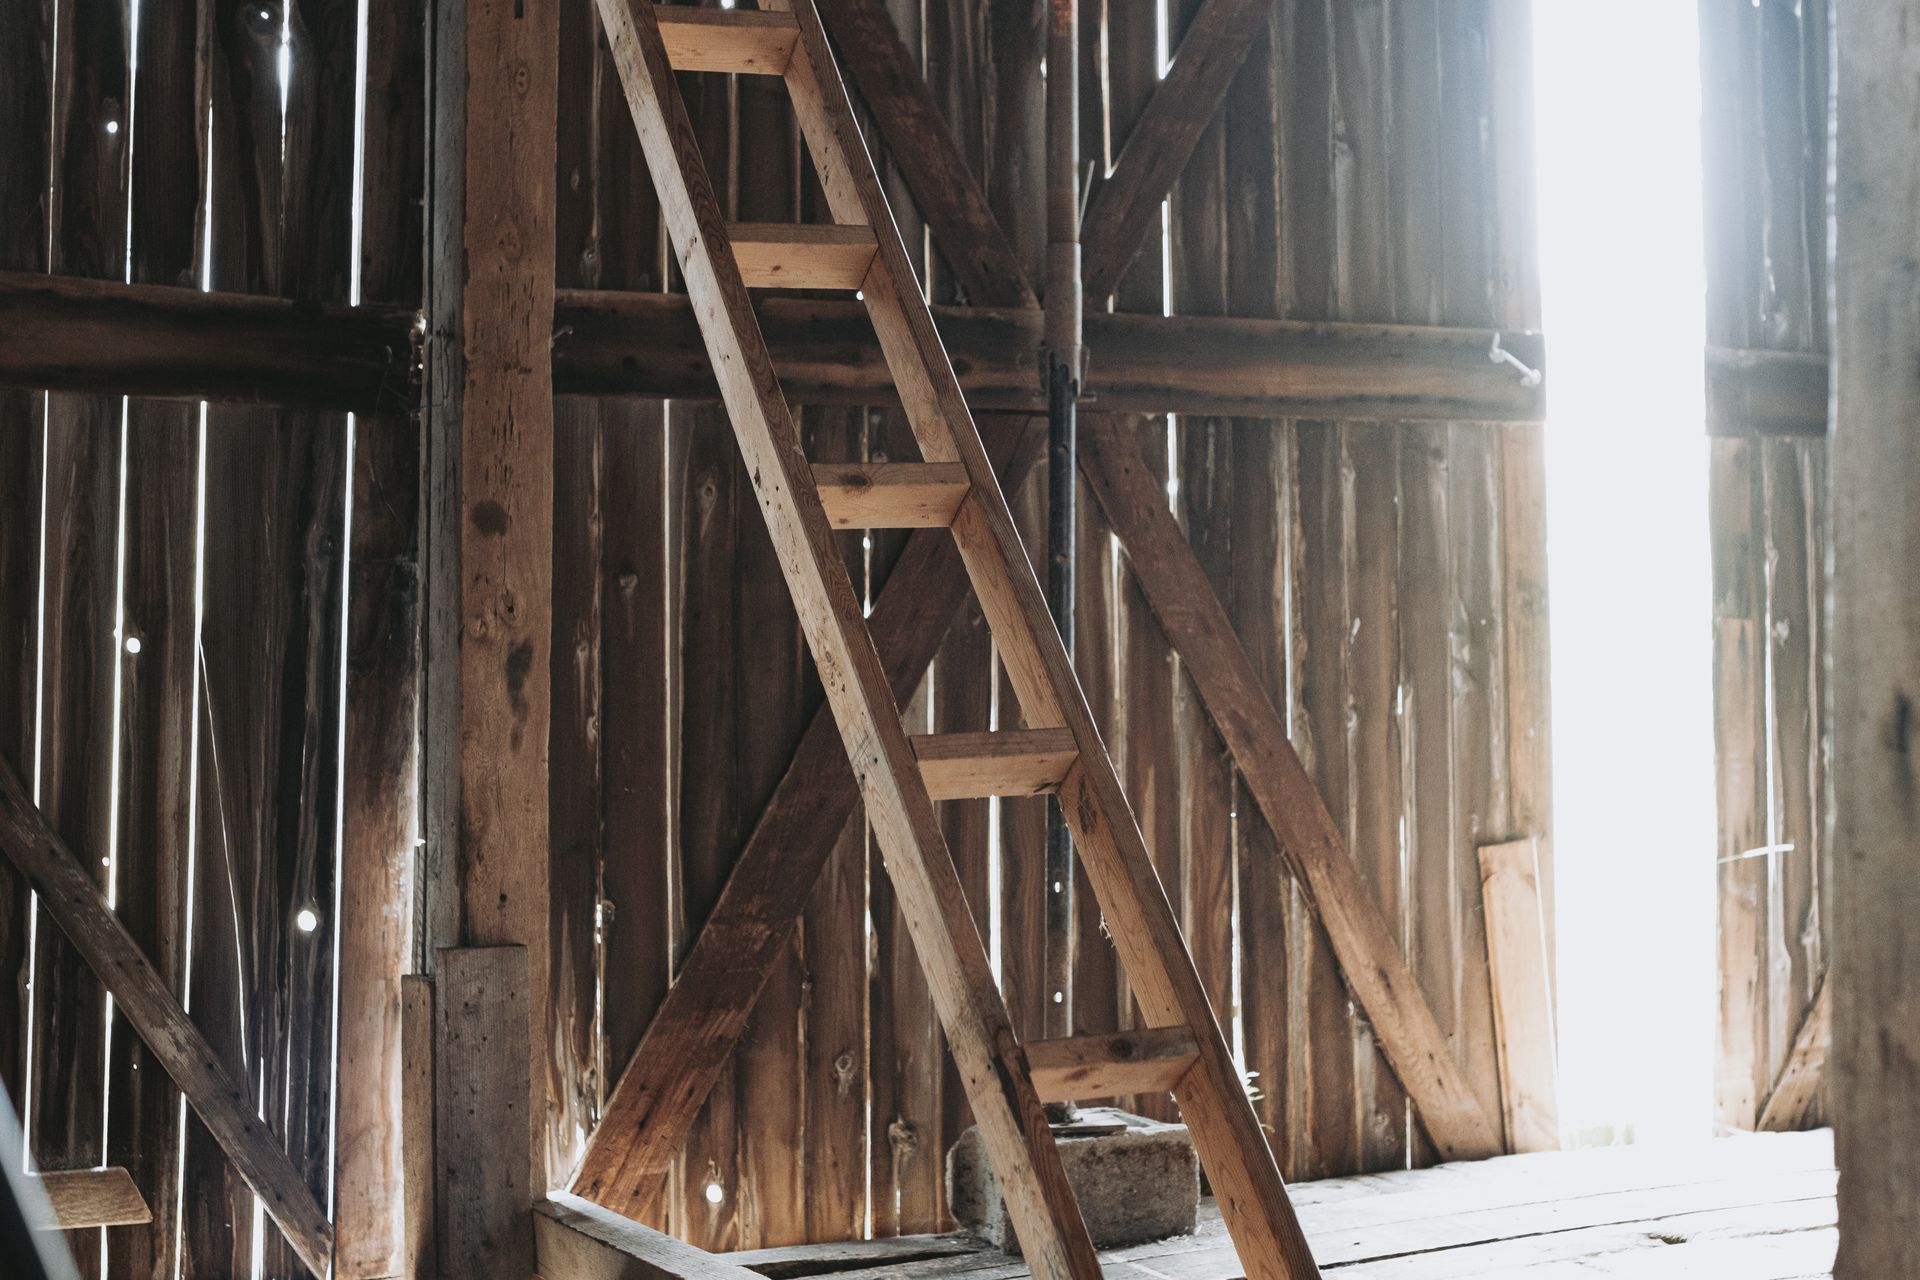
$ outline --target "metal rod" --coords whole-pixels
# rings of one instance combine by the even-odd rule
[[[1075,530],[1077,471],[1076,405],[1082,369],[1082,306],[1079,232],[1081,209],[1078,98],[1078,0],[1050,0],[1047,51],[1048,229],[1043,376],[1049,419],[1048,603],[1070,660],[1074,652]],[[1073,849],[1070,835],[1057,799],[1049,804],[1045,924],[1046,1035],[1063,1038],[1074,1034],[1072,986],[1076,947]],[[1057,1123],[1070,1122],[1077,1114],[1071,1103],[1049,1105],[1049,1118]]]

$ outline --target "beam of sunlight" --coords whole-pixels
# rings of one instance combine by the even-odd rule
[[[1607,5],[1535,3],[1544,326],[1552,349],[1547,457],[1563,1126],[1574,1144],[1709,1134],[1715,999],[1709,545],[1702,372],[1704,327],[1698,36],[1694,6],[1665,0],[1623,0]]]

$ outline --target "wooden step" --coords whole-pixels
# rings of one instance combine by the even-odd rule
[[[970,486],[964,465],[955,463],[836,463],[813,465],[813,475],[831,524],[837,528],[940,528],[949,527]]]
[[[741,223],[729,226],[735,259],[745,284],[751,288],[819,289],[860,290],[876,252],[876,239],[871,227],[827,224],[787,224]]]
[[[797,37],[797,22],[791,12],[756,10],[730,10],[660,4],[655,10],[670,62],[676,70],[694,72],[724,72],[782,76],[787,69]]]
[[[1171,1092],[1198,1058],[1198,1041],[1189,1027],[1179,1026],[1028,1042],[1026,1050],[1034,1085],[1042,1102],[1052,1102]]]
[[[1039,795],[1055,790],[1079,755],[1071,733],[1062,728],[992,732],[953,733],[916,736],[910,739],[929,793],[936,800]]]

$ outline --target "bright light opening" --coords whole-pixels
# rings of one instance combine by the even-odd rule
[[[1556,876],[1563,1124],[1571,1145],[1710,1134],[1715,1007],[1714,818],[1707,462],[1702,383],[1704,324],[1698,36],[1694,6],[1663,0],[1624,0],[1610,5],[1534,5],[1544,324],[1550,343],[1550,416],[1547,445]]]

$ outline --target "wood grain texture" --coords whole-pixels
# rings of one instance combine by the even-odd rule
[[[111,1166],[98,1169],[46,1172],[33,1176],[52,1213],[51,1221],[41,1225],[44,1229],[75,1230],[88,1228],[137,1226],[152,1223],[153,1214],[128,1171],[124,1167]]]
[[[1920,1121],[1920,1040],[1907,1011],[1917,979],[1913,916],[1904,907],[1920,889],[1910,852],[1920,831],[1912,732],[1914,672],[1920,669],[1920,598],[1909,570],[1920,550],[1920,519],[1910,498],[1920,473],[1913,426],[1920,420],[1920,323],[1909,278],[1915,266],[1911,230],[1920,214],[1920,86],[1907,71],[1920,49],[1920,8],[1910,2],[1876,5],[1849,0],[1836,6],[1837,88],[1834,365],[1832,663],[1846,678],[1833,684],[1833,929],[1838,940],[1833,961],[1832,1105],[1840,1180],[1836,1280],[1860,1280],[1909,1267],[1920,1222],[1915,1137]]]
[[[556,1193],[535,1208],[536,1265],[542,1280],[755,1280],[759,1273],[719,1258],[568,1193]]]
[[[662,5],[658,14],[662,37],[670,61],[677,71],[784,75],[797,32],[791,17],[777,12],[756,10],[720,10]]]
[[[1558,1119],[1557,1035],[1546,946],[1547,924],[1539,883],[1537,843],[1529,839],[1479,847],[1479,856],[1494,1007],[1507,1150],[1511,1153],[1559,1150],[1561,1144]]]
[[[317,1202],[266,1127],[241,1101],[249,1095],[223,1066],[154,969],[104,903],[97,885],[27,796],[10,764],[0,761],[0,848],[40,895],[46,910],[116,999],[116,1005],[175,1082],[308,1268],[324,1275],[331,1253],[331,1229]]]
[[[1027,1050],[1036,1088],[1044,1101],[1081,1100],[1131,1094],[1165,1094],[1173,1091],[1198,1057],[1197,1043],[1190,1028],[1143,1028],[1132,1031],[1028,1042]]]
[[[1337,833],[1238,644],[1216,598],[1193,589],[1203,578],[1190,564],[1191,552],[1170,518],[1152,497],[1152,482],[1135,450],[1113,433],[1092,428],[1081,452],[1095,491],[1121,533],[1130,565],[1205,699],[1209,713],[1241,765],[1252,796],[1274,828],[1292,865],[1302,878],[1341,960],[1342,970],[1421,1115],[1422,1124],[1448,1158],[1482,1157],[1498,1150],[1498,1137],[1459,1072],[1396,942],[1341,846]]]
[[[528,947],[532,1017],[544,1029],[548,1018],[549,840],[547,769],[553,554],[553,405],[549,360],[554,263],[557,2],[551,0],[447,0],[434,8],[428,310],[432,317],[426,489],[427,569],[425,732],[425,835],[428,851],[427,936],[437,943],[518,944]],[[529,1106],[517,1114],[540,1138],[531,1145],[539,1165],[526,1185],[547,1183],[545,1047],[531,1067]]]
[[[522,1114],[530,1096],[529,1064],[536,1061],[530,1049],[530,968],[526,948],[517,946],[442,949],[437,957],[433,989],[433,1043],[436,1245],[439,1275],[491,1280],[521,1280],[534,1273],[532,1192],[525,1177],[534,1164],[529,1144],[533,1130]]]
[[[1803,1129],[1820,1104],[1826,1085],[1826,1073],[1832,1034],[1832,983],[1824,978],[1796,1036],[1792,1048],[1761,1109],[1757,1124],[1758,1130],[1779,1132]]]

